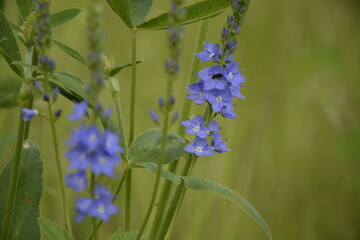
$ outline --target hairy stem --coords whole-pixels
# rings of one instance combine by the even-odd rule
[[[172,184],[170,181],[165,181],[162,190],[160,197],[159,203],[157,208],[156,213],[150,232],[149,239],[154,239],[161,223],[167,203],[169,196]],[[182,139],[185,135],[184,128],[180,123],[188,119],[191,111],[192,101],[188,99],[184,95],[184,100],[177,133]],[[200,22],[199,29],[197,39],[196,48],[196,52],[202,51],[203,45],[203,41],[204,43],[208,30],[209,20],[207,19]],[[199,70],[200,60],[194,57],[193,56],[192,62],[192,66],[191,71],[188,78],[188,85],[192,83],[196,80],[191,74]],[[179,162],[178,160],[171,163],[169,167],[169,171],[175,173]]]

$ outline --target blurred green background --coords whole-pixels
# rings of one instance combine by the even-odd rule
[[[246,87],[241,88],[246,100],[237,101],[236,110],[239,114],[236,120],[221,119],[222,133],[232,151],[199,160],[193,175],[207,177],[229,186],[244,195],[262,215],[272,229],[273,239],[288,240],[320,240],[351,240],[360,239],[360,29],[360,2],[356,0],[349,1],[323,0],[312,1],[280,0],[252,0],[240,36],[238,50],[235,55],[247,79]],[[209,240],[268,239],[257,224],[228,201],[206,192],[192,192],[188,191],[172,240]],[[157,107],[157,98],[164,93],[166,77],[162,66],[167,57],[166,31],[143,31],[138,34],[138,59],[143,61],[138,67],[138,88],[136,134],[154,126],[148,115],[148,109]],[[49,128],[44,119],[37,118],[32,123],[31,138],[41,146],[45,170],[45,187],[41,204],[41,215],[59,223],[63,222],[52,148],[50,142]],[[104,31],[106,36],[105,53],[119,64],[130,63],[130,32],[104,1]],[[61,0],[51,2],[51,12],[73,7],[84,9],[72,22],[53,30],[53,37],[87,54],[85,11],[88,1]],[[134,174],[132,230],[139,229],[147,207],[155,177],[145,170],[135,170]],[[17,124],[18,108],[0,109],[0,169],[7,162],[14,148],[14,137]],[[190,71],[190,63],[194,53],[194,41],[198,28],[197,23],[185,27],[181,66],[181,72],[176,83],[177,108],[180,109]],[[88,80],[89,74],[86,68],[53,46],[50,55],[55,59],[58,71],[70,71]],[[127,69],[120,73],[121,97],[126,124],[128,121],[130,78],[131,71]],[[230,11],[211,19],[207,42],[218,42],[221,29]],[[121,213],[102,227],[102,239],[124,223]],[[15,1],[5,0],[5,14],[13,22],[19,22]],[[169,5],[163,0],[155,0],[149,18],[168,10]],[[61,141],[69,139],[70,125],[64,117],[58,123]],[[0,65],[0,82],[16,78],[2,59]],[[79,240],[88,235],[89,221],[73,225]],[[70,113],[72,104],[62,98],[56,105],[63,109],[64,116]],[[107,106],[111,104],[108,90],[103,90],[103,96]],[[47,109],[42,101],[35,101],[35,107],[43,111]],[[76,196],[73,192],[69,191],[72,208]],[[202,107],[195,106],[192,113],[202,112]],[[118,202],[122,210],[124,200],[120,197]],[[189,4],[197,1],[185,1]],[[68,164],[64,156],[63,163]]]

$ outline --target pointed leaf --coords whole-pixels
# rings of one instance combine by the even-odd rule
[[[130,62],[129,64],[121,65],[117,65],[115,66],[110,70],[109,77],[112,77],[116,75],[122,70],[127,67],[133,66],[132,65]],[[142,62],[143,61],[136,61],[136,64],[138,64]]]
[[[19,66],[23,68],[24,67],[29,68],[34,71],[40,73],[41,73],[41,69],[37,66],[28,64],[18,61],[14,61],[10,64],[14,65]]]
[[[132,231],[122,232],[121,229],[118,229],[117,231],[110,236],[107,240],[136,240],[139,233],[139,231]],[[147,235],[147,232],[144,232],[141,237],[140,239],[145,239]]]
[[[55,240],[74,240],[74,239],[70,233],[65,229],[61,227],[57,224],[56,223],[46,219],[40,217],[39,219],[38,217],[38,221],[42,231],[43,232],[45,233],[48,239]]]
[[[23,31],[20,27],[13,23],[9,21],[8,20],[9,25],[12,29],[22,33]]]
[[[66,53],[74,58],[80,62],[85,65],[88,65],[88,62],[85,57],[82,56],[80,52],[61,42],[56,40],[53,40],[54,43],[62,50]]]
[[[50,27],[52,28],[57,27],[64,24],[69,21],[76,17],[80,12],[82,10],[75,8],[70,8],[72,9],[68,9],[60,11],[55,13],[50,16]]]
[[[23,149],[21,157],[19,178],[18,180],[14,206],[12,213],[12,218],[9,239],[19,239],[36,240],[40,239],[40,229],[37,220],[39,216],[39,204],[42,192],[42,180],[43,164],[39,149],[36,143],[28,140],[23,143]],[[0,225],[2,225],[7,198],[13,159],[11,159],[6,166],[0,176]]]
[[[244,211],[258,223],[268,236],[271,240],[271,233],[270,229],[265,221],[262,217],[252,205],[244,198],[240,194],[224,185],[215,182],[205,178],[199,177],[193,177],[182,177],[186,184],[188,188],[195,190],[206,190],[211,191],[223,197],[228,199],[233,202],[233,203]]]
[[[165,169],[162,169],[161,172],[161,177],[162,177],[178,185],[180,182],[179,176],[176,175],[169,171]],[[158,165],[152,162],[142,162],[138,163],[131,164],[133,165],[143,167],[147,169],[156,174],[157,172]]]
[[[21,61],[20,51],[19,50],[15,37],[7,20],[2,11],[0,9],[0,54],[6,61],[14,72],[21,77],[23,77],[24,73],[21,67],[10,64],[14,61]]]
[[[107,0],[108,3],[113,10],[124,22],[129,28],[134,28],[145,21],[145,19],[152,5],[153,0]]]
[[[196,3],[189,6],[185,7],[185,16],[181,23],[182,24],[187,24],[191,23],[207,18],[212,17],[220,13],[230,6],[230,0],[205,0]],[[137,28],[142,29],[160,29],[167,28],[168,24],[168,12],[164,13],[137,26]]]
[[[33,7],[34,0],[16,0],[17,5],[20,12],[23,20],[27,20],[26,19],[32,11]]]
[[[137,136],[135,140],[130,147],[127,158],[130,164],[142,162],[153,162],[157,163],[159,159],[160,155],[161,134],[158,129],[150,129]],[[182,157],[185,153],[184,148],[181,137],[175,134],[169,133],[167,137],[167,142],[165,152],[164,165]]]

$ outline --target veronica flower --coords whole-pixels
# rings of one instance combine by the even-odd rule
[[[74,105],[73,111],[71,115],[67,117],[69,118],[67,119],[74,121],[78,121],[82,119],[86,114],[87,108],[88,108],[88,104],[87,101],[82,101],[84,102],[79,102]]]
[[[184,148],[184,150],[190,153],[192,153],[198,156],[198,157],[205,156],[210,156],[214,155],[214,151],[212,149],[209,145],[206,139],[197,137],[198,138],[196,138]]]
[[[203,62],[213,60],[218,61],[219,59],[219,53],[218,55],[219,48],[219,44],[215,44],[204,42],[204,51],[199,53],[194,54]]]
[[[202,116],[196,116],[190,120],[184,121],[180,123],[185,127],[185,132],[191,134],[193,134],[201,138],[206,138],[208,131],[209,130],[205,127],[205,123],[204,120]]]
[[[22,109],[23,121],[27,121],[31,120],[34,116],[38,115],[38,111],[33,109],[22,108],[24,109]]]
[[[84,171],[76,171],[76,172],[66,175],[65,178],[67,183],[66,186],[73,189],[75,191],[80,191],[86,188],[87,187],[87,183],[86,172]]]

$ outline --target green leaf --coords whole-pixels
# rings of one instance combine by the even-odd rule
[[[185,7],[185,16],[181,23],[182,24],[187,24],[195,22],[204,19],[212,17],[220,13],[230,6],[230,0],[205,0],[196,3],[189,6]],[[162,29],[167,28],[168,24],[168,12],[162,14],[143,23],[136,27],[139,29]]]
[[[21,87],[22,81],[17,78],[7,78],[5,79],[1,79],[0,82],[0,108],[10,108],[16,106],[19,102],[19,92]]]
[[[252,205],[244,198],[240,194],[224,185],[215,182],[205,178],[199,177],[193,177],[182,177],[186,184],[188,188],[195,190],[206,190],[211,191],[223,197],[228,199],[233,202],[233,203],[244,211],[258,223],[268,236],[271,240],[272,237],[270,229],[265,221],[262,217]]]
[[[110,236],[107,240],[136,240],[139,233],[139,231],[132,231],[122,232],[121,229],[118,229],[117,231]],[[140,239],[145,239],[147,235],[147,232],[144,232],[141,237]]]
[[[40,229],[37,220],[39,216],[39,204],[42,192],[42,180],[43,164],[39,149],[36,143],[28,140],[23,143],[23,149],[21,157],[19,178],[18,180],[14,206],[12,213],[12,218],[9,239],[19,239],[36,240],[40,239]],[[11,172],[13,163],[13,158],[6,166],[0,176],[0,224],[1,226],[4,215],[7,198]]]
[[[109,73],[109,77],[112,77],[118,74],[122,69],[132,66],[132,65],[130,62],[129,64],[121,65],[117,65],[112,68]],[[136,61],[136,64],[138,64],[142,62],[143,61]]]
[[[8,20],[9,25],[12,29],[22,33],[23,31],[20,27],[13,23],[9,21]]]
[[[27,20],[26,19],[32,11],[33,7],[34,0],[16,0],[17,5],[20,12],[23,20]]]
[[[0,54],[6,61],[14,72],[18,75],[23,78],[24,74],[24,73],[21,67],[10,64],[14,61],[20,61],[21,63],[21,58],[20,53],[15,37],[7,20],[2,11],[0,11]]]
[[[79,51],[76,50],[61,42],[56,40],[53,40],[54,43],[62,50],[66,53],[74,58],[80,62],[85,65],[88,65],[88,62],[85,57],[82,56]]]
[[[57,27],[64,24],[69,21],[76,17],[80,12],[82,10],[75,8],[70,8],[72,9],[68,9],[60,11],[55,13],[50,16],[50,27],[52,28]]]
[[[166,179],[178,185],[180,182],[179,176],[176,175],[169,171],[165,169],[162,169],[161,172],[161,176]],[[142,162],[138,163],[130,164],[133,165],[143,167],[147,169],[156,174],[157,172],[158,165],[152,162]]]
[[[58,72],[52,74],[52,77],[49,82],[59,87],[60,89],[61,94],[68,93],[72,95],[76,98],[77,101],[81,101],[85,99],[86,93],[84,87],[84,85],[79,82],[78,77],[72,74],[68,73],[64,73]],[[69,100],[73,100],[75,99],[71,99]]]
[[[142,162],[153,162],[157,163],[159,159],[160,155],[161,134],[158,129],[150,129],[138,135],[132,144],[129,149],[127,158],[130,164]],[[169,133],[167,137],[167,142],[165,152],[164,165],[182,157],[185,153],[184,148],[181,137],[175,134]]]
[[[23,68],[25,67],[29,68],[34,71],[40,73],[41,73],[41,69],[37,66],[24,63],[20,61],[14,61],[10,64],[14,65],[19,66]]]
[[[108,3],[113,10],[124,22],[129,28],[136,28],[138,25],[143,23],[152,5],[153,0],[107,0]]]
[[[61,227],[57,224],[56,223],[46,219],[39,217],[38,220],[41,229],[46,235],[48,239],[55,240],[74,240],[73,236],[65,229]]]

